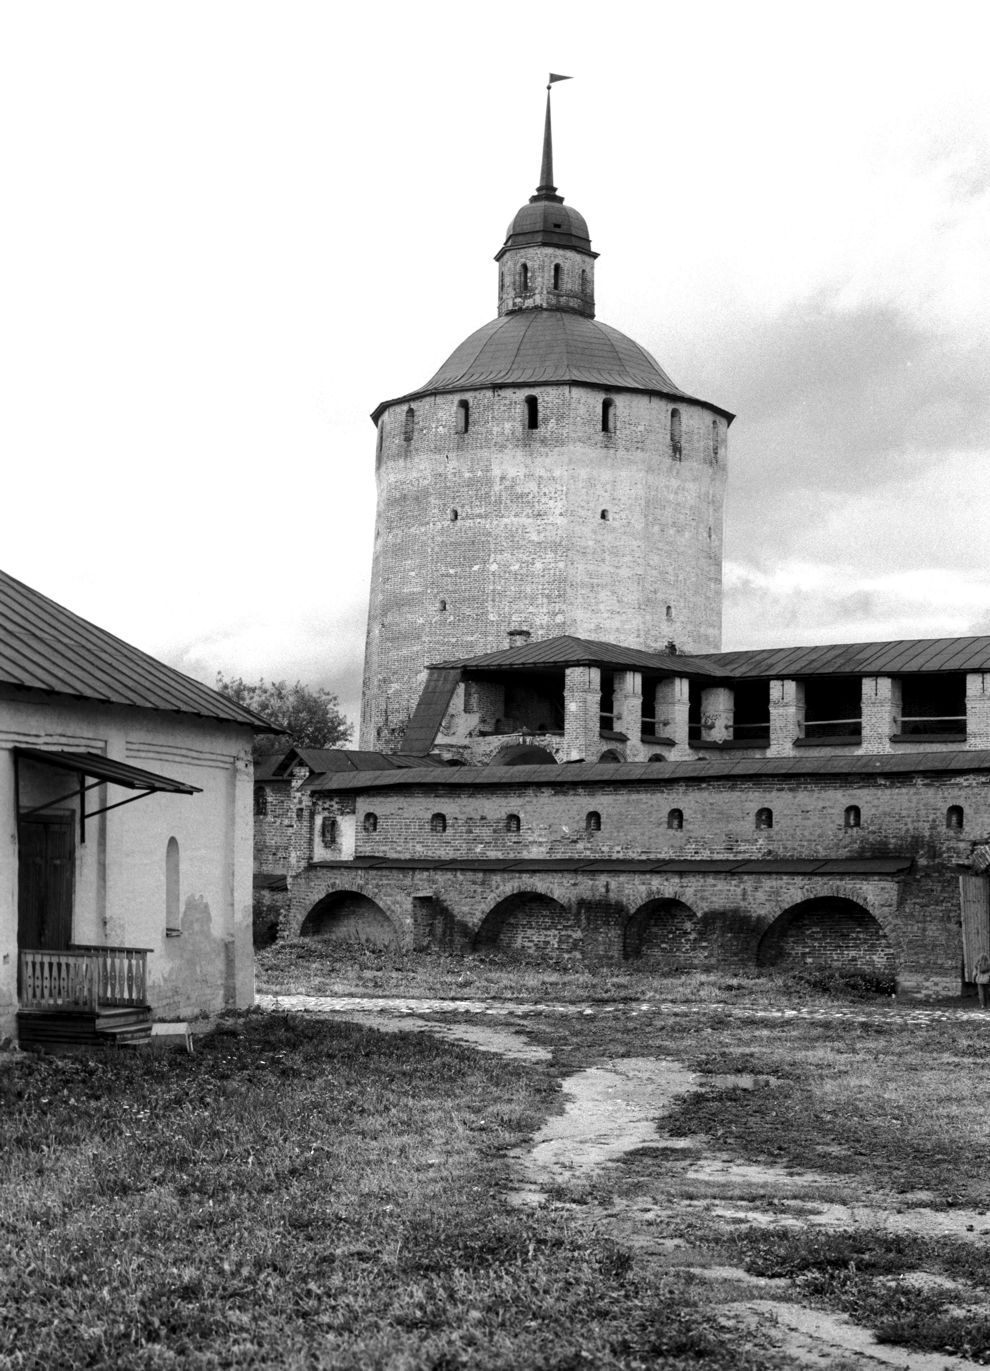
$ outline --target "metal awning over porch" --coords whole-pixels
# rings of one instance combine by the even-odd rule
[[[19,763],[23,759],[73,773],[78,777],[78,785],[71,791],[30,809],[19,811],[20,818],[30,816],[75,798],[79,798],[80,840],[85,843],[85,820],[155,793],[167,793],[187,795],[202,793],[202,789],[174,779],[140,769],[123,762],[93,753],[23,747],[14,747],[14,753],[19,787]],[[104,784],[111,784],[139,792],[126,799],[88,811],[84,808],[86,793]],[[87,778],[93,778],[87,786]]]

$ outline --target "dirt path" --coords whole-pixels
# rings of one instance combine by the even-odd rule
[[[644,1259],[697,1280],[710,1302],[728,1316],[750,1323],[798,1365],[849,1371],[859,1367],[896,1367],[908,1371],[977,1371],[978,1363],[946,1354],[916,1353],[878,1342],[870,1331],[847,1318],[800,1304],[789,1281],[755,1278],[742,1269],[720,1265],[716,1251],[694,1248],[671,1232],[690,1231],[692,1217],[718,1218],[724,1225],[862,1228],[986,1243],[990,1230],[990,1216],[977,1211],[929,1209],[922,1196],[873,1194],[857,1199],[850,1179],[766,1164],[758,1166],[712,1150],[704,1138],[667,1138],[662,1119],[674,1102],[704,1082],[752,1089],[750,1077],[700,1077],[674,1061],[647,1057],[609,1061],[563,1078],[564,1111],[546,1121],[528,1148],[516,1154],[522,1180],[508,1201],[521,1206],[565,1202],[567,1187],[594,1182],[595,1202],[575,1204],[575,1214],[604,1230]],[[259,1008],[327,1014],[388,1032],[427,1032],[518,1060],[548,1061],[553,1053],[530,1042],[523,1028],[443,1022],[444,1012],[491,1015],[590,1012],[574,1004],[493,1006],[490,1002],[258,996]],[[713,1010],[714,1005],[613,1006],[617,1013],[687,1013]],[[651,1149],[648,1172],[631,1179],[616,1163],[640,1147]],[[799,1011],[751,1011],[759,1017],[791,1017]],[[942,1279],[920,1271],[913,1274],[918,1286]],[[942,1016],[946,1011],[913,1011],[909,1015]],[[845,1010],[829,1017],[852,1017]]]
[[[254,1004],[261,1010],[344,1014],[349,1016],[354,1012],[419,1015],[472,1014],[496,1017],[565,1016],[615,1016],[624,1017],[717,1014],[720,1018],[761,1019],[841,1020],[856,1022],[932,1023],[964,1019],[978,1029],[990,1029],[990,1015],[970,1006],[957,1008],[933,1007],[892,1002],[881,1006],[834,1006],[811,1003],[795,1008],[772,1008],[714,1001],[659,1001],[610,1003],[594,1002],[545,1002],[374,996],[340,996],[257,993]]]

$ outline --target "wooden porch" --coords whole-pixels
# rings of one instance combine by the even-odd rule
[[[147,1000],[147,948],[72,945],[66,949],[21,949],[19,956],[19,982],[18,1039],[21,1047],[55,1051],[72,1047],[117,1044],[135,1045],[151,1038],[151,1010]]]

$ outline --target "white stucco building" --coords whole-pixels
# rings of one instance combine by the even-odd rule
[[[267,726],[258,716],[96,627],[0,572],[0,833],[7,854],[0,864],[0,1034],[29,1042],[95,1041],[146,1034],[151,1018],[188,1018],[252,1004],[253,966],[251,927],[253,734]]]

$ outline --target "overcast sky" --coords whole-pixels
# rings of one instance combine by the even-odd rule
[[[642,342],[681,388],[733,411],[727,515],[725,647],[990,632],[990,348],[990,87],[985,3],[623,4],[384,5],[188,0],[38,0],[0,5],[0,365],[4,569],[122,637],[210,683],[216,671],[329,685],[356,714],[374,528],[374,405],[422,384],[465,336],[496,314],[496,253],[509,220],[537,183],[546,71],[575,76],[554,89],[555,175],[561,194],[587,217],[596,251],[597,316]]]

